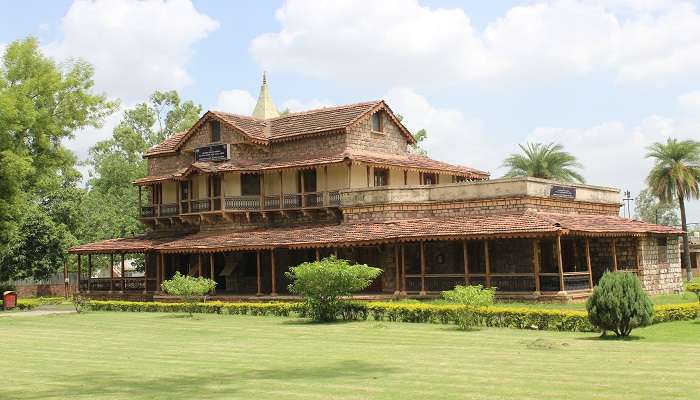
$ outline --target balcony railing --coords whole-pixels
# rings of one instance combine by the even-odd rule
[[[187,214],[217,211],[222,209],[226,211],[263,211],[308,209],[339,206],[341,202],[340,191],[329,191],[327,192],[317,192],[276,195],[229,196],[224,198],[216,198],[200,199],[180,202],[178,208],[178,203],[143,206],[141,208],[141,216],[145,218],[174,216],[180,214]]]

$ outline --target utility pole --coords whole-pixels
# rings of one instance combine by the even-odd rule
[[[625,215],[627,218],[631,218],[631,212],[630,203],[635,199],[631,197],[631,192],[627,189],[624,193],[625,198],[624,196],[623,200],[625,203]]]

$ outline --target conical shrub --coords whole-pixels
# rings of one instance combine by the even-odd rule
[[[618,336],[628,336],[634,328],[651,324],[653,319],[653,305],[649,297],[642,287],[640,282],[635,274],[627,272],[606,272],[601,279],[587,302],[587,309],[590,322],[604,332],[613,331]]]

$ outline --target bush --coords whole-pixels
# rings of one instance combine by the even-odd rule
[[[693,293],[698,297],[698,301],[700,302],[700,281],[693,281],[686,284],[686,290]]]
[[[182,276],[178,270],[172,279],[163,281],[161,285],[162,289],[168,294],[181,297],[189,306],[187,311],[191,317],[196,305],[200,300],[205,301],[206,299],[205,295],[215,288],[216,282],[210,279],[199,277]]]
[[[616,336],[628,336],[634,327],[650,325],[653,320],[653,306],[649,297],[643,289],[636,275],[628,272],[606,272],[601,279],[587,302],[587,309],[591,323],[603,331],[603,335],[608,330],[615,332]]]
[[[337,259],[334,255],[319,261],[304,263],[292,268],[284,275],[293,282],[288,286],[291,293],[301,295],[304,299],[308,308],[308,316],[318,322],[333,321],[343,309],[343,304],[341,297],[360,291],[368,287],[372,281],[381,275],[382,270],[362,264],[350,264],[347,260]]]
[[[14,283],[10,282],[0,282],[0,297],[6,291],[16,291],[16,287]]]
[[[455,321],[460,330],[466,330],[478,324],[479,315],[476,311],[476,307],[483,307],[493,305],[495,294],[495,288],[485,288],[481,285],[466,286],[458,285],[453,290],[447,291],[443,291],[441,295],[443,299],[451,303],[459,304],[463,306],[456,312]]]

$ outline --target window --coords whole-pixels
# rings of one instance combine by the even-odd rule
[[[220,124],[219,121],[215,121],[213,119],[210,123],[211,137],[211,141],[212,143],[216,142],[220,142],[221,140]]]
[[[658,262],[661,263],[667,263],[668,261],[667,240],[667,238],[663,237],[659,237],[661,238],[657,238],[657,242]]]
[[[317,180],[316,169],[310,169],[308,170],[298,171],[297,176],[297,189],[300,194],[302,192],[307,193],[315,193],[317,190]],[[303,191],[302,189],[302,174],[303,176]]]
[[[219,176],[211,176],[209,182],[209,197],[212,198],[220,197],[221,195],[221,181]]]
[[[190,181],[185,181],[187,182],[181,182],[180,185],[180,198],[183,202],[189,198],[189,189]]]
[[[389,170],[385,168],[374,168],[374,186],[388,186],[389,182]]]
[[[243,196],[251,196],[260,195],[260,174],[241,174],[241,190]]]
[[[372,114],[371,123],[371,127],[372,131],[379,132],[383,132],[383,122],[382,113],[383,112],[379,111]]]
[[[421,184],[424,185],[434,185],[438,183],[438,181],[437,174],[433,173],[422,173],[421,176]]]
[[[162,188],[161,184],[156,184],[152,186],[152,199],[151,197],[152,202],[151,204],[155,205],[162,204]]]

